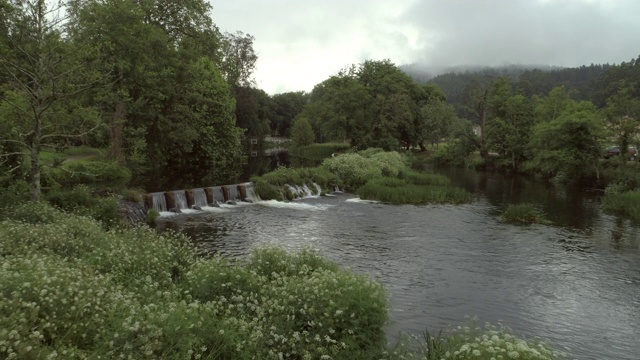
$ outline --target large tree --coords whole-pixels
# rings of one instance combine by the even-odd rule
[[[0,99],[0,105],[3,109],[5,127],[11,131],[2,134],[1,143],[15,145],[30,161],[29,177],[31,186],[31,199],[39,202],[41,194],[41,172],[40,153],[45,146],[55,147],[61,139],[81,136],[97,126],[92,112],[87,110],[78,99],[89,89],[96,86],[100,79],[86,59],[85,49],[74,47],[67,37],[65,22],[61,5],[49,7],[49,2],[42,0],[32,0],[1,4],[6,11],[1,19],[2,47],[0,54],[0,75],[5,90]]]

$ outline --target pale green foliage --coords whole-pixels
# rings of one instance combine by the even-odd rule
[[[530,360],[559,360],[568,359],[567,354],[555,351],[545,344],[539,341],[522,339],[513,335],[510,329],[501,324],[495,325],[488,323],[481,327],[477,325],[477,320],[473,319],[467,326],[459,326],[435,337],[425,332],[425,339],[419,339],[414,336],[409,336],[399,342],[389,353],[388,359],[460,360],[507,360],[511,359]]]
[[[388,317],[386,292],[380,284],[366,277],[346,270],[310,251],[294,255],[275,248],[259,249],[247,260],[229,261],[217,258],[195,260],[195,250],[183,236],[166,232],[161,235],[147,228],[104,231],[98,222],[88,218],[65,214],[44,204],[29,204],[17,208],[13,217],[0,223],[0,358],[75,358],[252,359],[304,358],[367,359],[376,357],[387,344],[383,329]]]
[[[402,169],[407,168],[407,158],[399,153],[395,151],[389,152],[378,152],[368,157],[377,163],[381,170],[382,175],[385,176],[397,177]]]
[[[348,189],[354,190],[365,184],[369,179],[381,176],[382,174],[382,170],[377,162],[373,160],[354,153],[340,155],[333,158],[328,158],[323,162],[323,166],[327,167],[331,172],[337,175]]]

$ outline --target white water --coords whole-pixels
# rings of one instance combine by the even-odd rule
[[[366,200],[360,199],[359,197],[357,198],[350,198],[345,201],[348,202],[355,203],[368,204],[372,204],[379,203],[379,201],[371,200]]]
[[[186,197],[186,193],[183,191],[175,191],[173,192],[176,204],[176,207],[181,210],[188,209],[188,205]]]
[[[152,198],[152,208],[155,210],[159,212],[165,212],[168,210],[167,208],[165,196],[163,192],[159,192],[157,193],[153,193],[151,194]]]
[[[194,196],[194,205],[201,207],[203,207],[208,206],[206,194],[204,190],[205,189],[195,189],[193,190]]]
[[[328,209],[332,206],[327,205],[323,205],[313,204],[298,202],[285,202],[274,200],[268,200],[264,201],[261,201],[256,204],[263,206],[275,208],[290,209],[312,211],[323,211]]]

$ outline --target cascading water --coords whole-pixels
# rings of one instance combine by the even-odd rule
[[[214,200],[219,203],[224,203],[225,200],[223,191],[221,187],[219,186],[211,188],[213,189],[213,200]]]
[[[152,209],[157,211],[160,212],[165,212],[168,210],[167,207],[166,200],[164,192],[156,192],[158,193],[153,193],[151,194],[152,198]]]
[[[188,209],[188,204],[185,191],[174,191],[175,204],[178,209]]]
[[[246,200],[247,200],[254,203],[260,201],[261,201],[260,197],[256,194],[252,183],[247,183],[245,184],[246,190]]]
[[[205,189],[195,189],[193,190],[194,200],[194,205],[197,206],[201,207],[206,206],[208,205],[207,200],[206,194],[204,190]]]
[[[232,201],[241,201],[241,197],[239,192],[237,186],[233,185],[227,187],[229,191],[229,200]]]

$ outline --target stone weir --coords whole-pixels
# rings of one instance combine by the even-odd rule
[[[255,194],[252,183],[244,183],[238,184],[183,190],[177,190],[144,194],[144,204],[147,211],[152,209],[161,212],[180,212],[184,209],[199,209],[206,206],[219,206],[219,204],[234,204],[239,201],[248,202],[260,201],[259,197]]]

